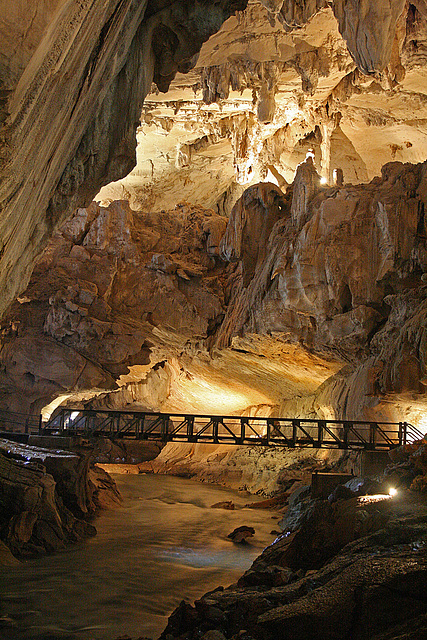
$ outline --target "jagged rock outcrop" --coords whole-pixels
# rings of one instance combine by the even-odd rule
[[[299,531],[270,545],[238,583],[227,588],[219,587],[191,605],[183,602],[171,616],[161,638],[191,640],[209,633],[219,632],[227,639],[270,640],[290,637],[303,640],[308,637],[321,640],[327,637],[342,640],[351,637],[357,640],[394,640],[402,637],[414,639],[424,636],[427,630],[425,600],[420,596],[426,577],[424,543],[426,532],[426,506],[407,495],[401,500],[358,498],[332,506],[325,502],[319,502]],[[315,553],[307,554],[308,549]]]
[[[241,280],[237,282],[224,320],[216,336],[219,345],[250,343],[250,336],[287,330],[289,339],[301,342],[318,353],[326,353],[351,365],[336,375],[348,385],[345,391],[331,379],[319,390],[318,405],[323,404],[336,414],[355,418],[375,407],[375,415],[379,415],[378,397],[385,396],[407,399],[415,394],[423,401],[424,358],[422,322],[425,292],[423,275],[426,265],[424,222],[426,163],[415,166],[392,163],[384,167],[381,179],[375,179],[368,185],[321,190],[307,199],[304,184],[295,183],[292,204],[272,230],[265,260],[248,285]],[[301,205],[302,217],[290,217]],[[360,395],[346,404],[355,388]],[[288,403],[289,414],[299,408]],[[311,175],[305,179],[311,184]]]
[[[7,440],[0,440],[0,537],[14,555],[27,557],[57,550],[72,542],[76,542],[97,533],[95,527],[84,519],[94,515],[99,508],[107,508],[120,504],[120,494],[110,476],[101,469],[93,467],[89,452],[84,456],[64,451],[57,451],[17,444]]]
[[[190,67],[202,44],[234,11],[245,7],[245,0],[222,0],[216,3],[188,1],[92,0],[66,2],[59,0],[55,2],[39,1],[30,11],[25,3],[12,1],[4,4],[0,26],[1,68],[1,167],[0,270],[1,312],[20,291],[28,280],[34,260],[43,248],[56,226],[78,207],[89,203],[101,185],[126,175],[135,164],[135,128],[140,116],[142,103],[154,80],[161,91],[165,91],[177,71],[186,72]]]
[[[103,391],[124,388],[91,406],[118,408],[129,405],[150,409],[182,410],[191,405],[198,412],[223,410],[225,415],[255,405],[273,405],[307,388],[312,392],[337,368],[334,363],[311,355],[296,345],[280,344],[266,336],[249,354],[236,351],[210,356],[208,346],[224,316],[232,283],[239,273],[219,259],[220,243],[228,221],[211,211],[185,204],[178,205],[173,212],[134,212],[123,201],[104,208],[95,205],[79,211],[55,236],[34,271],[29,289],[4,318],[1,351],[3,369],[0,373],[3,406],[11,410],[36,412],[56,397],[83,400]],[[280,216],[281,195],[274,185],[258,187],[248,211],[255,221],[246,221],[253,229],[262,227],[264,217],[271,218],[270,225]],[[254,250],[262,257],[264,249],[251,240]],[[292,362],[281,363],[286,352],[292,357]],[[263,202],[263,213],[257,214],[257,205]],[[277,376],[284,379],[278,384]]]
[[[18,410],[24,395],[33,413],[58,396],[82,399],[121,387],[116,393],[92,403],[93,407],[121,408],[125,406],[182,411],[191,406],[195,412],[272,411],[307,417],[398,420],[407,406],[409,422],[424,403],[425,279],[427,260],[425,239],[426,163],[416,165],[393,163],[384,166],[382,176],[363,186],[321,187],[311,156],[300,167],[294,184],[284,195],[275,185],[267,183],[249,188],[233,209],[230,219],[187,204],[178,205],[174,212],[133,212],[125,202],[81,210],[56,235],[37,266],[24,298],[11,307],[3,323],[0,376],[4,408]]]

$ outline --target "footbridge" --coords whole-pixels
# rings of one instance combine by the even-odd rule
[[[199,443],[276,446],[376,450],[386,450],[421,439],[423,435],[417,428],[406,422],[397,423],[341,420],[323,420],[280,417],[264,417],[201,415],[137,411],[84,410],[68,408],[57,411],[51,419],[44,423],[40,417],[0,412],[0,432],[6,438],[8,432],[56,436],[69,436],[121,438]]]

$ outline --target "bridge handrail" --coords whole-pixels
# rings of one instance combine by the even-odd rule
[[[130,415],[140,414],[147,416],[151,415],[162,418],[178,418],[187,416],[191,416],[197,419],[208,419],[239,420],[243,418],[256,421],[267,421],[291,422],[295,419],[305,423],[310,423],[317,424],[322,421],[331,424],[342,424],[345,422],[362,425],[377,424],[391,426],[398,426],[403,423],[397,422],[389,422],[362,420],[336,419],[294,418],[296,417],[255,416],[212,414],[196,414],[189,412],[176,413],[138,410],[122,410],[90,409],[83,409],[68,408],[60,410],[63,412],[72,413],[101,414],[107,414],[111,415],[112,413]],[[45,423],[47,425],[54,419],[58,417],[58,413]],[[417,429],[411,425],[412,429]]]
[[[90,409],[62,408],[41,429],[46,432],[57,430],[70,433],[83,431],[88,434],[110,434],[114,437],[118,437],[125,432],[129,434],[132,426],[132,434],[139,438],[159,438],[165,440],[177,440],[225,442],[231,439],[235,444],[244,443],[261,442],[275,444],[283,443],[287,446],[304,446],[304,442],[314,447],[336,446],[341,448],[358,447],[369,449],[391,448],[421,439],[423,435],[417,428],[407,422],[384,422],[364,420],[299,418],[267,416],[218,415],[163,412],[159,411]],[[84,423],[84,429],[80,428],[80,423]],[[69,420],[74,413],[76,418]],[[335,433],[338,428],[342,433]]]

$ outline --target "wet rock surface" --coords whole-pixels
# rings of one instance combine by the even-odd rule
[[[249,527],[245,525],[241,525],[235,529],[230,533],[229,533],[227,537],[237,544],[241,544],[246,543],[247,538],[253,537],[255,533],[255,529],[253,527]]]
[[[101,469],[94,466],[89,451],[82,455],[64,451],[56,451],[20,445],[7,440],[0,440],[0,538],[16,557],[30,557],[57,550],[72,542],[76,542],[96,534],[96,529],[89,521],[100,508],[112,508],[120,503],[120,495],[111,477]],[[1,555],[7,562],[7,556]]]
[[[410,638],[423,637],[427,630],[427,605],[423,587],[427,577],[426,549],[427,539],[427,504],[408,492],[398,498],[374,497],[357,498],[339,503],[337,508],[324,501],[317,501],[316,508],[307,514],[306,522],[294,534],[284,535],[267,548],[236,585],[225,589],[221,587],[195,602],[194,607],[184,603],[172,616],[161,638],[189,640],[200,637],[209,630],[218,630],[226,639],[251,638],[258,640],[271,640],[275,638],[303,638],[344,640],[350,637],[359,640]]]

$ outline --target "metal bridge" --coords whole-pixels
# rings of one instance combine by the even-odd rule
[[[391,423],[362,421],[302,419],[274,417],[221,416],[131,411],[118,411],[84,410],[70,408],[58,410],[48,422],[43,423],[40,417],[0,412],[0,431],[5,437],[9,430],[42,435],[123,438],[131,438],[143,440],[151,440],[211,443],[220,444],[326,448],[378,450],[386,450],[421,439],[424,434],[407,422]]]

